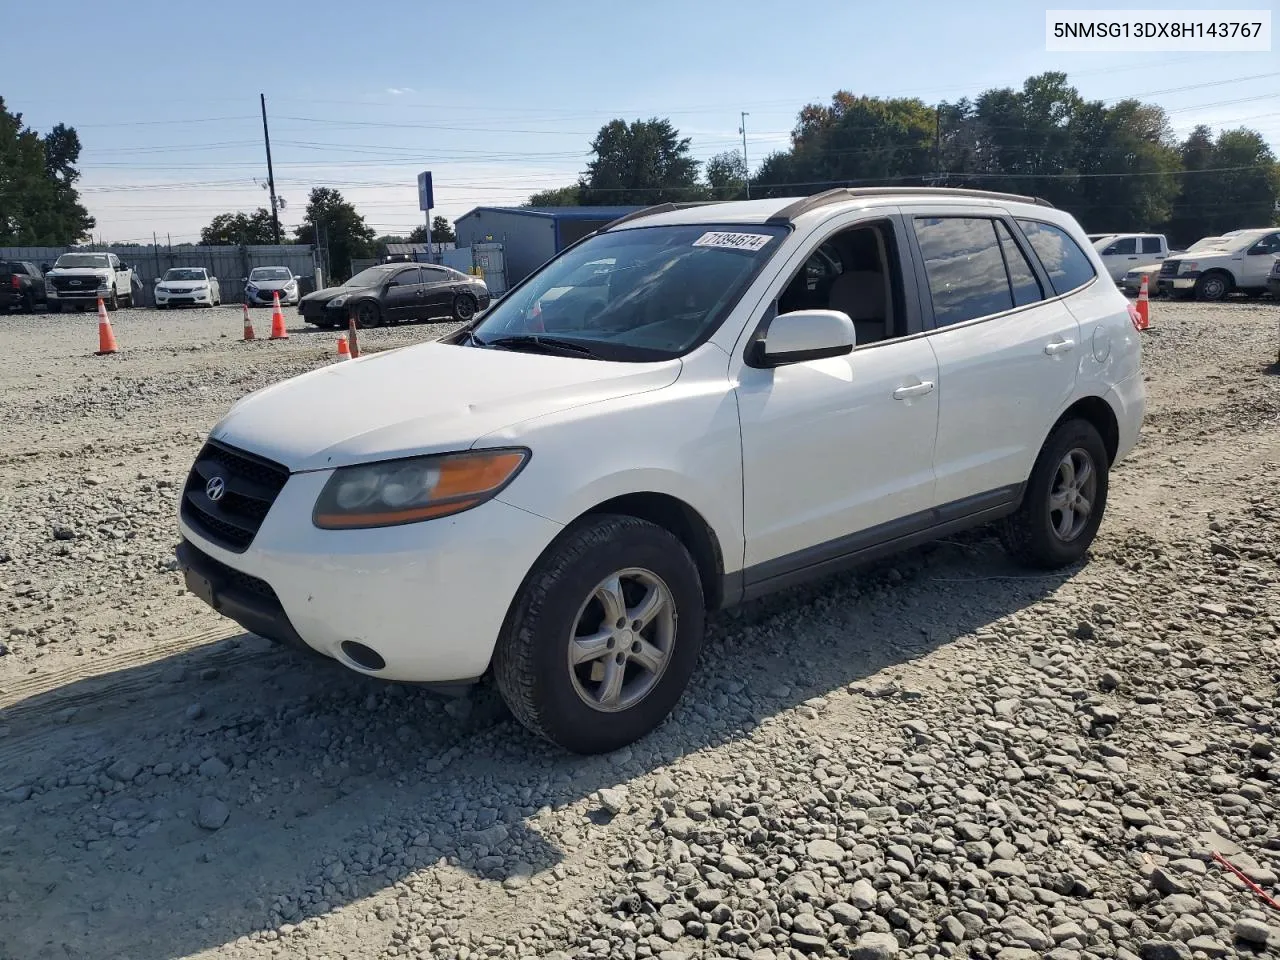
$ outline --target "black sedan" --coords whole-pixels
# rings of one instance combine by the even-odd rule
[[[425,320],[449,317],[466,322],[489,306],[490,294],[483,280],[440,265],[395,263],[378,265],[361,271],[341,286],[328,288],[309,294],[299,300],[298,311],[307,323],[322,327],[346,326],[352,316],[361,328],[414,320]]]

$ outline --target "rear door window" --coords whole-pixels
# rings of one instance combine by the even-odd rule
[[[1040,301],[1044,298],[1044,292],[1026,255],[1018,246],[1008,228],[1002,221],[995,221],[995,227],[1008,272],[1015,305],[1021,306]]]
[[[1142,254],[1158,254],[1162,253],[1162,243],[1159,237],[1143,237],[1141,244],[1142,248],[1141,250]]]
[[[1092,262],[1070,235],[1060,227],[1039,221],[1021,219],[1017,221],[1048,276],[1056,294],[1062,295],[1078,289],[1097,277]]]

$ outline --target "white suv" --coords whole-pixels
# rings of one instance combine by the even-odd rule
[[[283,381],[240,400],[213,430],[182,491],[178,555],[191,590],[252,632],[314,649],[361,673],[392,680],[456,684],[491,675],[516,716],[530,729],[575,752],[611,751],[643,735],[670,713],[695,669],[708,612],[968,527],[995,520],[1010,551],[1035,566],[1060,567],[1082,559],[1104,515],[1110,467],[1136,443],[1145,406],[1136,318],[1073,217],[1031,198],[961,189],[839,189],[807,198],[651,208],[618,220],[560,253],[478,319],[442,340],[371,355]]]

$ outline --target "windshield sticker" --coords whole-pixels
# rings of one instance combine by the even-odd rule
[[[769,242],[771,236],[767,234],[739,233],[728,232],[706,232],[691,245],[698,247],[713,247],[745,250],[754,252],[759,250]]]

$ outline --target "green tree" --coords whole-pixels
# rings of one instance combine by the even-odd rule
[[[580,183],[582,205],[646,205],[674,201],[689,201],[704,198],[706,191],[698,181],[698,162],[690,155],[690,139],[681,137],[669,120],[654,118],[646,121],[613,120],[602,127],[590,146],[594,154]]]
[[[582,204],[580,184],[574,184],[567,186],[538,192],[531,195],[523,206],[529,207],[560,206],[576,206]]]
[[[742,155],[738,150],[720,152],[713,156],[706,162],[704,171],[712,199],[729,201],[746,198],[747,167]]]
[[[251,214],[240,212],[230,212],[217,215],[201,230],[200,239],[201,245],[270,245],[274,243],[273,225],[270,211],[264,208],[259,208]]]
[[[432,244],[439,243],[456,242],[456,235],[447,218],[438,215],[432,219],[431,240]],[[427,242],[427,232],[424,224],[415,228],[409,235],[408,242],[424,244]]]
[[[0,97],[0,244],[57,246],[74,244],[86,238],[96,221],[80,203],[75,184],[80,176],[75,167],[82,147],[75,130],[58,123],[45,138],[23,126],[21,113],[11,113]]]
[[[327,252],[327,265],[330,279],[347,279],[351,274],[351,260],[374,256],[375,233],[351,204],[344,199],[338,190],[319,186],[311,191],[303,222],[294,232],[298,243],[317,244]]]

